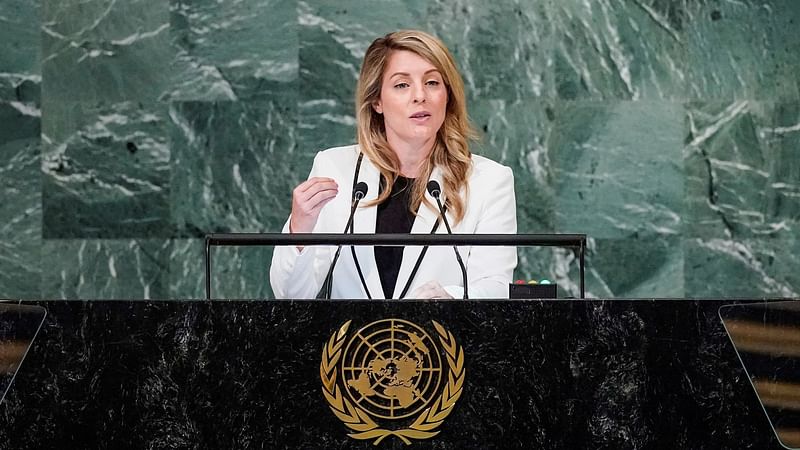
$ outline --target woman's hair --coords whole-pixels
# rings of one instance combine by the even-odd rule
[[[467,141],[477,139],[477,134],[470,124],[467,114],[463,82],[451,54],[439,39],[425,32],[413,30],[400,30],[374,40],[366,51],[356,89],[356,103],[357,139],[361,150],[375,164],[386,181],[386,187],[377,199],[364,206],[369,206],[382,203],[390,196],[392,187],[400,170],[400,162],[388,144],[383,116],[374,110],[373,106],[380,98],[383,75],[392,51],[403,50],[412,52],[430,62],[439,72],[447,89],[447,103],[444,121],[437,134],[436,141],[428,159],[423,164],[412,188],[410,205],[412,213],[416,212],[422,202],[437,210],[425,197],[426,186],[434,166],[439,166],[443,174],[443,189],[449,210],[457,223],[464,217],[466,205],[459,193],[462,188],[467,192],[467,178],[471,169],[471,155]]]

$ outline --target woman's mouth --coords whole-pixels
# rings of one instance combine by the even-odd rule
[[[426,111],[423,111],[412,114],[410,117],[412,120],[421,122],[427,120],[432,115],[428,112]]]

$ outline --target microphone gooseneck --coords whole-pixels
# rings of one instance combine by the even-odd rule
[[[355,209],[359,201],[365,197],[368,190],[368,185],[362,181],[355,185],[353,193],[353,208],[351,212],[350,219],[344,233],[353,234],[354,228],[353,224]],[[368,299],[372,299],[372,297],[368,287],[353,246],[350,246],[351,253],[360,281]]]
[[[441,188],[439,184],[436,180],[430,180],[426,186],[428,192],[436,201],[440,215],[445,225],[448,234],[453,234],[450,226],[447,220],[444,208],[441,202],[440,195],[441,197]],[[464,292],[463,298],[468,300],[468,280],[466,268],[458,250],[457,246],[453,246],[456,258],[462,273]]]
[[[356,210],[360,200],[364,198],[368,190],[368,185],[364,182],[360,182],[355,185],[352,193],[351,210],[345,228],[344,233],[352,233],[354,216]],[[339,245],[330,266],[325,279],[319,292],[317,298],[331,299],[332,289],[333,272],[336,264],[339,258],[342,246]],[[359,275],[362,276],[359,269]]]

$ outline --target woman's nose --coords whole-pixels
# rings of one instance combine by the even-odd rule
[[[413,98],[414,103],[421,103],[425,101],[425,90],[421,88],[415,88],[414,93],[414,100]]]

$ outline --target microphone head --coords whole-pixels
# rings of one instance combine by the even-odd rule
[[[361,181],[356,184],[353,191],[353,198],[356,199],[360,200],[360,199],[364,198],[368,190],[368,186],[365,182]]]
[[[435,198],[439,198],[441,191],[440,184],[435,180],[430,180],[427,185],[427,190],[429,194]]]

